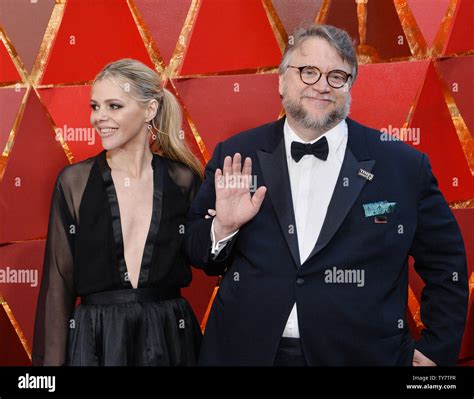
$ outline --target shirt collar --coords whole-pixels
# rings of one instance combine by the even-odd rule
[[[347,136],[348,132],[347,124],[345,119],[316,139],[311,141],[307,142],[300,138],[290,126],[286,118],[284,125],[284,133],[286,152],[288,155],[291,154],[291,143],[295,141],[306,144],[311,144],[325,137],[328,142],[329,152],[329,156],[335,155],[338,149],[341,145],[343,143],[343,139]]]

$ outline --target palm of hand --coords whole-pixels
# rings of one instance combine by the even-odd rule
[[[225,158],[224,163],[223,170],[217,169],[215,175],[216,199],[216,217],[219,221],[220,225],[229,230],[236,230],[253,218],[259,210],[264,198],[266,188],[261,186],[252,197],[250,190],[251,171],[252,167],[250,158],[246,158],[242,169],[241,166],[241,156],[237,152],[233,159],[229,156]]]

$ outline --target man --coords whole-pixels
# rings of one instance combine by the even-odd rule
[[[279,89],[287,118],[241,133],[218,144],[206,169],[206,178],[189,212],[185,248],[193,264],[212,275],[224,274],[208,320],[200,360],[201,365],[452,365],[456,363],[465,323],[468,296],[465,251],[458,226],[433,177],[427,157],[404,143],[384,140],[380,132],[363,126],[348,118],[351,97],[349,90],[357,75],[357,60],[351,40],[346,32],[331,26],[320,25],[297,31],[284,53],[279,72]],[[405,314],[408,294],[408,255],[415,259],[415,268],[426,283],[421,300],[421,316],[425,327],[417,343],[410,338]],[[252,195],[248,179],[260,186]],[[209,209],[215,209],[215,218],[205,218]]]

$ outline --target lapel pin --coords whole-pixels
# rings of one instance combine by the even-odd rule
[[[374,177],[375,176],[371,173],[363,169],[360,169],[358,173],[358,175],[364,178],[369,181],[372,181]]]

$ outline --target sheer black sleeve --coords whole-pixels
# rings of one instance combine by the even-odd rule
[[[69,190],[64,190],[66,180],[64,170],[57,179],[52,198],[49,221],[42,278],[36,313],[32,360],[34,365],[64,365],[66,361],[66,351],[69,328],[69,323],[75,304],[76,298],[73,281],[73,261],[74,241],[76,225],[75,212],[71,206],[73,196]]]
[[[187,199],[190,204],[198,192],[202,182],[202,179],[190,168],[186,165],[180,162],[171,160],[169,159],[165,159],[169,173],[174,182],[179,186],[183,194]]]

